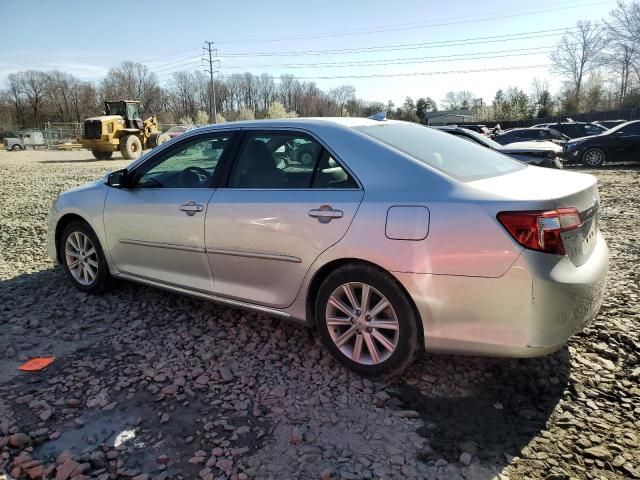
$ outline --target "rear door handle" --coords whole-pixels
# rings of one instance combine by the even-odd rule
[[[195,201],[191,200],[180,205],[180,210],[186,212],[188,216],[192,216],[196,214],[195,213],[203,211],[204,208],[203,205],[198,204],[197,205]]]
[[[317,209],[313,209],[309,210],[308,215],[311,217],[316,218],[322,223],[326,223],[336,218],[343,218],[343,211],[335,209],[329,205],[323,205]]]

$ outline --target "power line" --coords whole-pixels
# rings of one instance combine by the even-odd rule
[[[512,41],[550,36],[553,34],[563,34],[577,28],[578,27],[570,27],[509,34],[475,37],[441,41],[409,43],[367,47],[332,49],[310,50],[299,50],[276,52],[247,52],[225,53],[224,57],[249,57],[272,56],[295,56],[368,53],[386,51],[408,50],[426,48],[437,48],[455,46],[463,46],[475,44],[479,44],[492,43],[504,41]]]
[[[320,80],[343,79],[385,78],[427,76],[455,74],[480,73],[502,71],[522,70],[529,69],[545,68],[551,66],[548,64],[539,64],[537,65],[526,65],[506,67],[500,67],[481,69],[468,69],[443,71],[421,72],[398,73],[388,74],[374,74],[352,75],[324,76],[318,76],[312,77],[287,75],[287,77],[299,80]],[[222,74],[221,78],[231,78],[232,76]],[[273,79],[279,79],[280,77],[269,75]]]
[[[152,71],[162,69],[163,67],[190,60],[193,60],[200,59],[200,55],[193,55],[195,56],[188,57],[184,57],[180,59],[169,62],[164,64],[148,66],[148,69]]]
[[[542,48],[515,50],[507,50],[495,52],[494,53],[518,51],[520,53],[510,53],[502,55],[491,55],[479,53],[435,56],[429,57],[413,57],[396,59],[365,60],[361,61],[291,64],[282,63],[276,64],[262,64],[234,65],[225,67],[231,69],[256,68],[324,68],[328,67],[335,68],[345,68],[396,65],[402,65],[426,63],[446,62],[450,62],[470,60],[481,60],[534,55],[547,54],[553,51],[553,50]]]
[[[248,40],[219,42],[221,44],[244,44],[274,42],[323,38],[364,35],[406,30],[423,29],[468,23],[472,23],[517,17],[521,16],[560,11],[598,5],[602,4],[613,3],[612,0],[601,1],[588,3],[581,2],[577,5],[527,11],[522,13],[504,14],[481,18],[474,16],[451,17],[451,21],[437,23],[429,22],[425,23],[419,22],[367,29],[347,31],[327,32],[316,34],[292,36],[287,36]],[[521,11],[524,9],[519,9],[515,11]]]
[[[194,60],[170,67],[167,67],[159,70],[153,71],[151,72],[157,74],[171,70],[176,71],[175,69],[184,66],[196,64],[202,64],[202,60],[199,58],[195,60]],[[168,72],[171,73],[173,72]]]

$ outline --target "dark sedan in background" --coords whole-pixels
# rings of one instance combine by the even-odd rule
[[[534,127],[542,127],[551,128],[571,138],[577,138],[605,133],[608,129],[601,125],[595,123],[579,122],[563,122],[561,123],[549,123],[534,125]]]
[[[432,127],[466,139],[525,163],[537,166],[560,169],[564,167],[561,159],[562,151],[561,147],[550,142],[520,142],[514,143],[504,146],[474,131],[456,126],[444,126],[440,127]]]
[[[509,130],[496,136],[494,140],[502,145],[504,145],[516,142],[531,141],[550,141],[559,145],[564,145],[570,138],[554,129],[546,127],[532,127],[530,128],[518,128]]]
[[[640,161],[640,120],[627,122],[609,130],[602,134],[573,139],[567,142],[564,147],[564,155],[567,163],[581,163],[586,166],[593,167],[600,167],[608,161],[631,160]]]

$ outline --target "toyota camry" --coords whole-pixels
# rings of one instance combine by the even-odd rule
[[[316,329],[329,351],[346,366],[366,376],[394,375],[407,368],[419,351],[519,357],[541,356],[556,350],[596,315],[601,304],[608,265],[608,248],[598,228],[599,196],[594,176],[530,166],[492,150],[421,125],[383,119],[340,118],[249,121],[208,126],[180,135],[105,178],[59,194],[49,213],[48,250],[61,265],[70,281],[83,292],[100,292],[116,278],[298,321]],[[305,150],[312,156],[303,162],[297,152]]]

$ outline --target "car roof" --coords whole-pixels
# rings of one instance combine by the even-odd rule
[[[308,128],[332,126],[350,128],[361,126],[368,126],[379,125],[383,123],[406,123],[394,120],[375,120],[359,117],[306,117],[302,118],[272,119],[238,121],[205,125],[199,129],[200,132],[220,129],[237,128],[241,128],[245,127],[252,128],[258,127],[267,129],[270,128]]]

